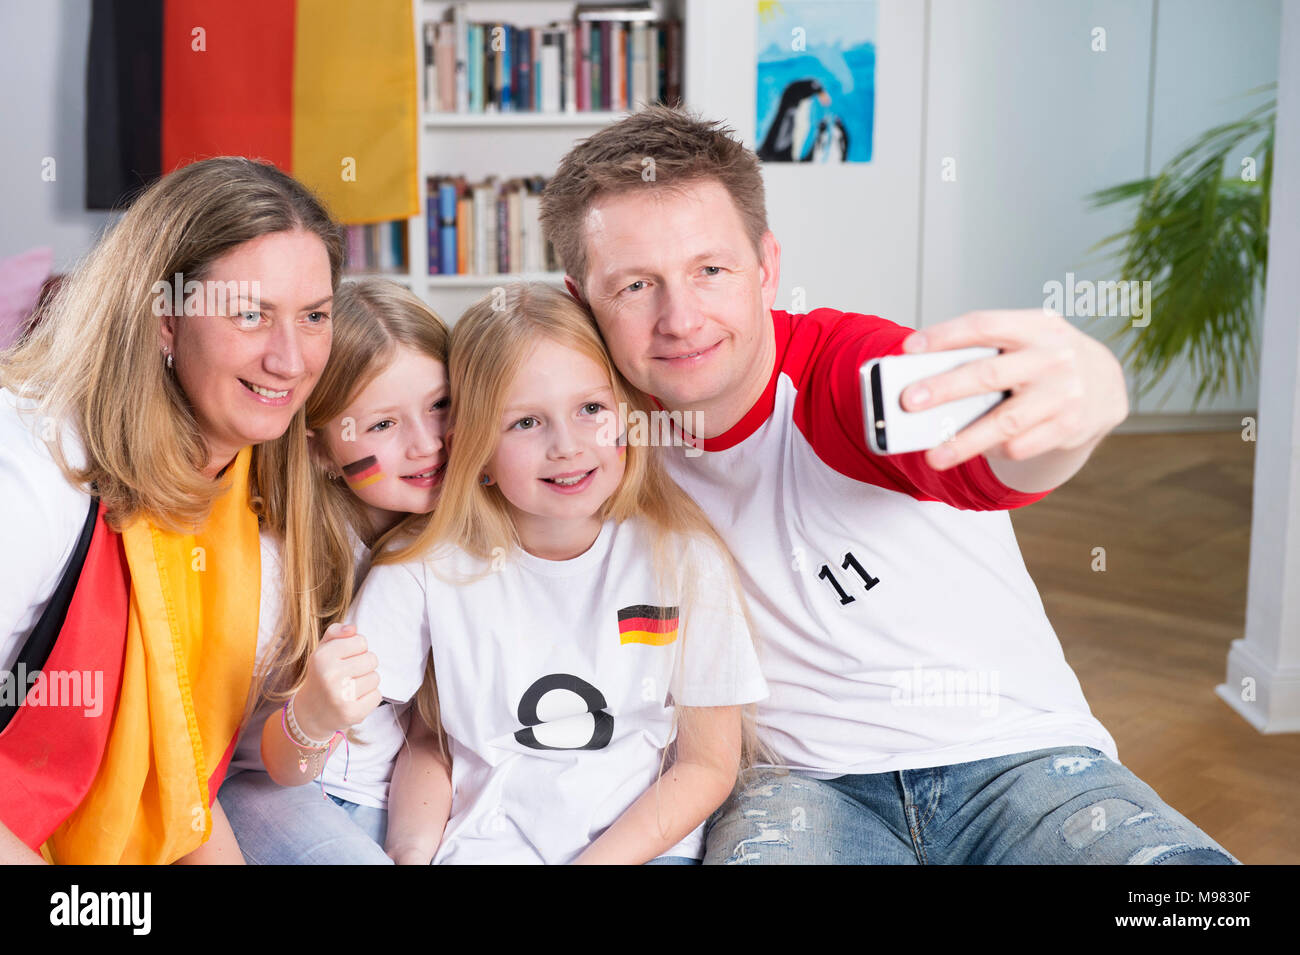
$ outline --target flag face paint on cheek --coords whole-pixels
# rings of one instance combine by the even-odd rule
[[[354,490],[367,487],[381,480],[384,476],[376,456],[371,455],[344,466],[342,472],[349,486]]]

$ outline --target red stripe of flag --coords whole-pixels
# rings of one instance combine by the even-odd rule
[[[343,473],[347,480],[353,483],[367,479],[381,472],[377,456],[372,455],[347,465],[342,468]]]
[[[295,2],[256,0],[165,0],[163,29],[162,168],[164,174],[195,160],[218,155],[240,155],[270,161],[283,170],[291,172]]]
[[[83,800],[97,776],[113,725],[124,664],[129,608],[130,571],[120,536],[107,527],[105,506],[101,503],[89,549],[56,641],[44,665],[43,673],[103,673],[103,682],[99,713],[90,717],[84,707],[63,705],[21,706],[0,736],[0,816],[8,828],[35,851]]]
[[[670,632],[678,628],[678,617],[664,620],[642,617],[620,620],[619,625],[620,634],[631,631],[642,631],[654,633],[661,633]]]

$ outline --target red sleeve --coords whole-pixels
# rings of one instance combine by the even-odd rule
[[[788,345],[783,367],[794,379],[798,392],[794,412],[795,423],[820,459],[840,473],[857,480],[908,494],[918,500],[940,501],[964,510],[995,510],[1016,508],[1040,500],[1050,492],[1026,493],[1010,489],[995,476],[982,454],[948,471],[935,471],[925,463],[922,451],[881,457],[869,451],[865,432],[859,372],[861,365],[872,358],[901,354],[902,341],[914,330],[875,316],[819,308],[805,316],[791,316]]]

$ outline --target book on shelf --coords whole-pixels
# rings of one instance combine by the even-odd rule
[[[403,274],[407,272],[407,250],[406,219],[379,223],[347,226],[345,235],[347,271],[351,273],[384,273]]]
[[[540,176],[499,180],[494,175],[473,183],[464,176],[437,176],[428,178],[426,185],[426,213],[429,253],[428,270],[430,275],[497,275],[554,271],[559,269],[558,261],[549,243],[545,241],[539,225],[540,199],[546,180]]]
[[[575,19],[580,20],[613,21],[631,22],[642,21],[655,21],[657,17],[648,0],[641,0],[641,2],[625,3],[602,3],[592,2],[580,3],[575,6]]]
[[[464,2],[452,4],[442,19],[423,23],[423,95],[427,113],[470,113],[630,111],[652,102],[675,102],[681,99],[681,25],[679,19],[660,19],[648,3],[577,4],[572,20],[525,27],[500,21],[472,22]]]

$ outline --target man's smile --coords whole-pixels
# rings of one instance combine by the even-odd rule
[[[694,362],[704,358],[711,357],[721,344],[721,340],[710,345],[691,350],[685,349],[675,351],[671,353],[654,356],[656,360],[667,362],[671,364],[684,364]]]

